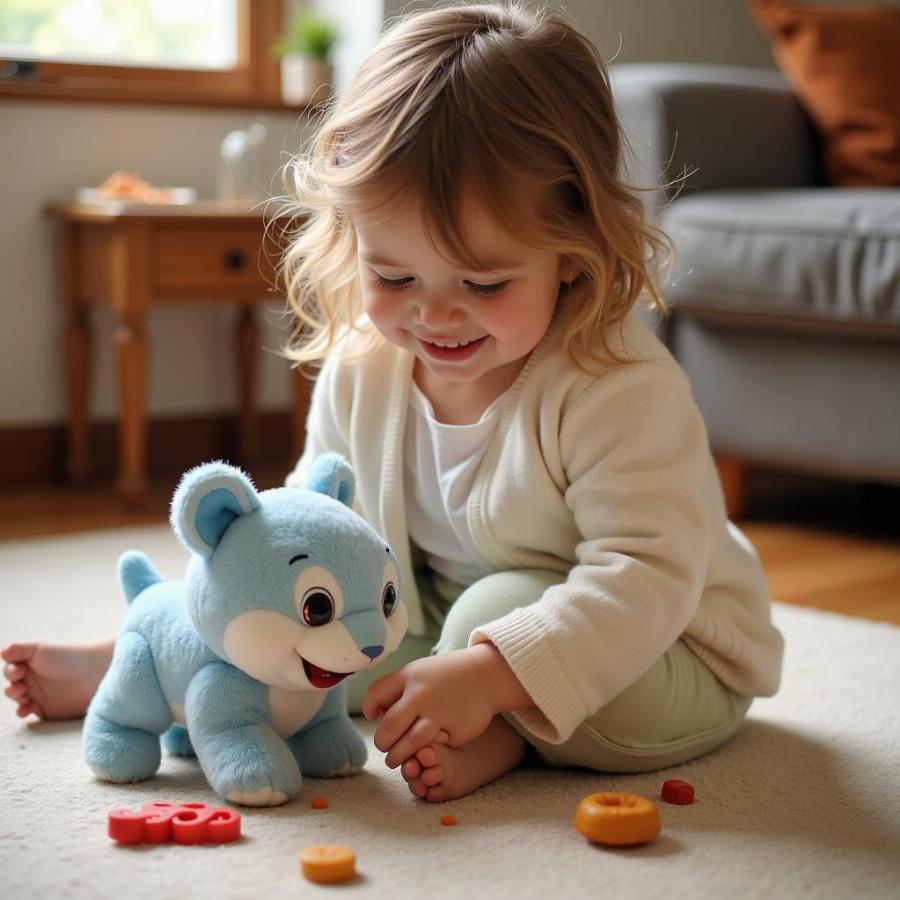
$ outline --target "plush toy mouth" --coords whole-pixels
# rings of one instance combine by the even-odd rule
[[[315,687],[325,689],[334,687],[351,674],[350,672],[340,673],[331,672],[323,669],[310,662],[301,656],[300,658],[302,662],[305,674],[310,683]]]

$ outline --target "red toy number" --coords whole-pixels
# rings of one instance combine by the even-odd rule
[[[111,810],[108,816],[108,835],[120,844],[157,843],[173,842],[180,844],[223,843],[236,840],[240,836],[241,822],[240,814],[231,809],[210,807],[202,803],[175,804],[164,802],[156,802],[142,806],[139,810],[121,809]]]

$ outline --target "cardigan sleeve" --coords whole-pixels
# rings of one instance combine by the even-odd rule
[[[724,506],[703,423],[685,378],[676,368],[651,362],[633,363],[589,384],[560,418],[558,451],[565,470],[565,502],[574,519],[580,539],[574,550],[574,563],[564,583],[550,587],[535,604],[520,608],[474,631],[469,642],[490,641],[498,648],[536,705],[531,709],[512,713],[523,727],[549,743],[565,743],[577,726],[639,678],[679,638],[698,606],[706,577],[714,516],[720,516],[724,527]]]

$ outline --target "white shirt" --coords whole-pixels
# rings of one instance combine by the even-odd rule
[[[464,426],[437,422],[431,403],[413,381],[410,387],[410,413],[407,418],[404,440],[404,488],[408,529],[411,541],[422,550],[429,567],[453,582],[467,586],[496,570],[479,550],[472,538],[467,518],[468,499],[486,450],[497,427],[502,396],[487,408],[478,422]]]

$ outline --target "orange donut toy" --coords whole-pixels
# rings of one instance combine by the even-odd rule
[[[626,846],[647,843],[658,836],[661,826],[657,807],[651,800],[635,794],[607,792],[591,794],[580,802],[575,814],[574,823],[576,830],[594,842],[616,846]]]

